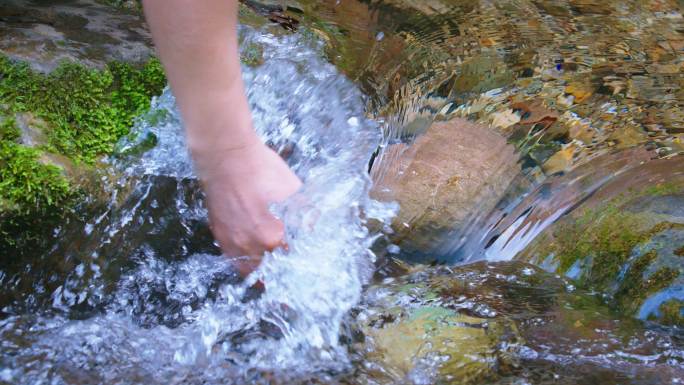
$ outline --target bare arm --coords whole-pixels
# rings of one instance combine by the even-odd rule
[[[226,254],[233,256],[250,256],[249,260],[236,264],[244,275],[254,269],[264,251],[273,249],[282,243],[283,225],[268,212],[268,205],[285,199],[299,188],[301,183],[280,158],[263,144],[254,132],[240,70],[237,33],[237,0],[143,0],[145,12],[160,57],[182,114],[190,149],[207,197],[212,231]]]
[[[152,31],[157,51],[163,62],[172,88],[179,104],[188,132],[189,144],[192,150],[203,151],[208,148],[215,150],[228,150],[254,144],[257,139],[251,127],[251,120],[240,72],[237,36],[237,0],[144,0],[145,12]]]

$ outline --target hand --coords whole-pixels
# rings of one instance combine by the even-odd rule
[[[221,153],[199,154],[195,156],[207,198],[211,229],[225,255],[245,258],[236,260],[236,266],[241,275],[246,276],[258,267],[264,253],[284,245],[284,225],[269,210],[270,204],[284,201],[301,187],[301,181],[275,152],[259,141],[252,145],[225,151]]]
[[[238,0],[207,0],[191,2],[186,0],[143,0],[144,8],[158,53],[162,61],[186,128],[187,139],[208,200],[209,215],[213,233],[225,254],[238,257],[245,256],[250,258],[236,264],[243,276],[254,270],[260,261],[262,254],[283,244],[284,225],[268,211],[270,203],[281,202],[298,190],[302,183],[278,155],[261,143],[254,131],[240,70],[237,30]]]

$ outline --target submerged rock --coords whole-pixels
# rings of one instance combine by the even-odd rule
[[[382,328],[369,328],[365,337],[373,341],[374,349],[368,356],[372,360],[378,360],[384,366],[392,368],[391,373],[401,378],[413,378],[420,382],[419,378],[431,369],[426,361],[434,360],[440,363],[440,373],[448,379],[458,379],[462,381],[482,378],[490,369],[488,362],[494,357],[496,337],[499,333],[496,323],[487,323],[488,320],[461,315],[447,308],[425,306],[412,311]],[[388,317],[386,313],[381,317]]]
[[[428,128],[426,133],[419,137],[411,145],[397,144],[389,146],[373,167],[372,175],[375,180],[373,197],[385,201],[397,201],[400,205],[400,211],[394,222],[394,240],[403,250],[405,255],[412,255],[415,259],[426,261],[439,256],[440,248],[450,241],[449,235],[465,228],[474,215],[491,210],[501,197],[510,182],[519,171],[516,155],[512,146],[508,145],[505,139],[488,127],[461,119],[454,119],[446,122],[435,122]]]
[[[462,384],[497,383],[548,383],[550,372],[554,373],[553,383],[569,384],[588,383],[671,383],[682,379],[681,357],[677,358],[681,343],[667,334],[645,328],[643,324],[628,317],[617,316],[596,297],[575,288],[569,281],[524,263],[507,262],[494,264],[480,263],[455,268],[443,267],[413,266],[399,277],[387,277],[369,288],[354,315],[356,340],[352,347],[359,365],[349,382],[385,384],[400,383],[431,384],[457,383]]]
[[[550,226],[518,254],[516,258],[537,264],[551,271],[561,273],[575,280],[582,286],[600,290],[608,301],[619,310],[643,319],[660,319],[667,323],[682,326],[681,310],[679,319],[674,309],[681,309],[681,302],[684,298],[684,261],[680,251],[684,244],[684,170],[678,157],[653,161],[633,167],[611,178],[587,195],[570,192],[575,208]],[[544,204],[543,199],[536,204]]]
[[[422,384],[432,383],[436,380],[464,383],[479,383],[494,376],[498,366],[509,364],[510,352],[501,344],[510,344],[514,351],[518,333],[510,319],[494,317],[498,314],[485,303],[478,303],[479,309],[468,308],[470,301],[477,300],[469,294],[450,292],[451,283],[456,283],[458,279],[451,270],[444,268],[435,269],[419,266],[411,269],[409,274],[403,277],[386,279],[383,283],[368,289],[362,309],[356,316],[358,332],[363,334],[365,340],[355,348],[362,352],[367,374],[380,383],[408,382]]]

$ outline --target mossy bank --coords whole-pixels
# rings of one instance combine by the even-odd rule
[[[82,170],[91,169],[101,157],[111,154],[120,138],[128,133],[136,117],[147,111],[152,97],[161,93],[167,81],[158,59],[153,59],[138,65],[113,61],[102,69],[93,69],[77,63],[65,62],[49,74],[33,70],[27,63],[0,56],[0,218],[0,253],[6,256],[20,254],[29,243],[44,239],[47,231],[74,207],[82,190],[73,176],[66,172],[67,165]]]

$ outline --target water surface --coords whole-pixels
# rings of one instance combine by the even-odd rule
[[[512,259],[557,220],[589,200],[604,186],[619,192],[631,183],[652,184],[646,175],[679,176],[683,124],[681,108],[682,16],[677,2],[428,1],[303,1],[287,2],[286,7],[251,5],[292,29],[288,16],[301,21],[293,34],[273,26],[242,29],[243,50],[261,49],[264,58],[243,69],[256,126],[263,139],[276,148],[305,182],[305,188],[282,207],[274,208],[288,226],[289,253],[275,250],[246,282],[239,279],[210,237],[202,195],[185,150],[181,124],[170,90],[159,97],[100,177],[107,194],[84,203],[77,218],[55,230],[59,241],[51,251],[1,270],[0,381],[15,383],[490,383],[508,384],[677,383],[684,382],[682,329],[641,321],[610,308],[601,293],[577,288],[573,280]],[[369,165],[378,176],[396,160],[386,150],[390,145],[414,143],[435,122],[459,117],[490,126],[516,149],[520,173],[489,211],[475,205],[465,224],[453,224],[425,251],[392,244],[391,220],[398,212],[395,204],[370,199]],[[393,258],[454,263],[470,262],[464,266],[406,265]]]

